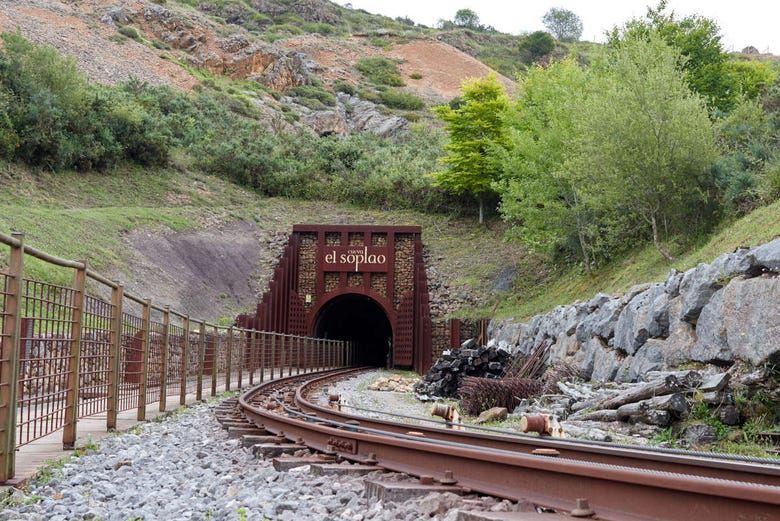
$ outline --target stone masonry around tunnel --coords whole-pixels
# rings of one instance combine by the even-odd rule
[[[423,253],[422,229],[418,226],[332,225],[295,225],[272,279],[254,313],[237,316],[237,323],[246,327],[297,335],[315,334],[329,338],[352,341],[357,347],[357,361],[370,365],[412,368],[419,372],[427,371],[432,362],[432,326]]]

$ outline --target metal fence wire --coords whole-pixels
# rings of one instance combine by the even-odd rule
[[[0,484],[14,477],[16,448],[62,430],[63,448],[72,448],[76,441],[78,419],[105,414],[107,430],[116,428],[118,415],[123,411],[136,410],[136,419],[144,420],[149,404],[159,403],[159,411],[164,411],[170,399],[184,405],[188,396],[200,399],[221,389],[236,388],[259,376],[261,380],[270,363],[276,376],[281,376],[281,367],[287,366],[287,374],[300,370],[300,359],[293,356],[294,338],[285,335],[210,324],[202,320],[192,320],[187,316],[125,292],[122,285],[88,269],[85,263],[58,258],[25,245],[21,234],[7,235],[0,233],[0,243],[9,247],[8,264],[0,267]],[[73,270],[73,285],[66,286],[24,277],[24,260],[31,256],[53,265]],[[304,345],[313,345],[319,340],[303,337]],[[345,354],[348,346],[341,342]]]

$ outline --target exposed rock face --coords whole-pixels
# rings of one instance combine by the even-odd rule
[[[217,36],[215,29],[209,21],[193,15],[193,19],[154,3],[144,6],[142,20],[150,32],[174,49],[184,51],[188,60],[194,65],[218,74],[225,74],[237,78],[250,78],[276,90],[282,90],[306,84],[308,80],[308,68],[311,66],[303,53],[285,51],[271,44],[260,41],[252,41],[245,35],[239,33],[223,38]],[[112,14],[110,18],[116,22],[118,17]]]
[[[348,115],[348,124],[350,129],[354,131],[369,131],[384,137],[394,136],[404,131],[408,128],[409,122],[404,118],[396,116],[389,116],[382,114],[374,103],[343,93],[338,93],[338,101],[346,108]]]
[[[663,283],[636,286],[621,296],[597,295],[588,302],[559,307],[544,315],[538,315],[526,323],[516,323],[510,320],[492,322],[488,333],[496,345],[525,354],[542,341],[551,341],[550,361],[562,360],[576,365],[584,376],[597,380],[635,381],[647,372],[672,369],[691,361],[724,366],[739,361],[754,365],[780,361],[780,238],[754,249],[742,249],[721,256],[709,264],[700,264],[682,274],[673,269]]]

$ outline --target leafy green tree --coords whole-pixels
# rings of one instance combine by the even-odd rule
[[[587,210],[580,202],[581,198],[569,172],[564,166],[573,151],[572,145],[575,139],[574,118],[588,87],[587,73],[571,58],[545,67],[533,67],[520,79],[517,98],[510,107],[506,120],[508,128],[505,148],[494,149],[502,165],[502,178],[495,185],[501,197],[500,211],[505,220],[512,224],[512,233],[533,250],[550,254],[574,254],[582,256],[586,270],[591,270],[591,256],[585,236],[590,216]]]
[[[453,22],[456,26],[476,30],[481,29],[480,19],[476,12],[470,9],[461,9],[456,12]]]
[[[484,223],[484,204],[486,196],[493,193],[492,183],[498,179],[501,169],[500,165],[489,152],[492,146],[503,146],[505,138],[504,126],[502,117],[508,106],[508,98],[504,88],[495,75],[492,74],[484,78],[467,80],[462,85],[460,103],[456,108],[446,105],[436,106],[433,110],[445,124],[445,128],[449,136],[449,143],[444,147],[447,154],[439,159],[448,169],[434,173],[435,184],[448,191],[457,194],[469,194],[475,197],[479,204],[479,222]]]
[[[680,59],[678,51],[669,46],[657,35],[652,34],[645,38],[634,38],[626,40],[612,51],[604,64],[599,80],[582,104],[575,127],[577,152],[566,166],[583,188],[586,203],[617,216],[622,210],[636,226],[644,228],[663,257],[671,261],[672,256],[663,244],[662,236],[666,230],[689,232],[692,225],[690,218],[692,210],[703,205],[704,195],[701,189],[715,158],[714,133],[703,99],[690,91],[678,66]],[[605,221],[604,225],[608,230],[615,222]]]
[[[555,41],[551,35],[544,31],[536,31],[526,36],[519,46],[521,51],[527,52],[530,56],[531,61],[535,61],[551,53],[555,48]]]
[[[691,89],[705,98],[710,108],[716,108],[722,111],[728,111],[736,101],[733,75],[729,73],[728,56],[724,50],[718,25],[714,20],[697,15],[690,15],[678,20],[673,11],[667,11],[667,0],[661,0],[655,8],[648,8],[645,19],[633,19],[620,28],[613,29],[609,36],[609,44],[618,46],[621,41],[639,38],[648,38],[651,33],[657,33],[668,44],[678,49],[683,58],[683,69],[687,72],[686,80]]]
[[[729,61],[727,65],[735,91],[748,99],[754,100],[759,98],[777,78],[777,73],[768,63],[752,60],[740,60],[738,61]]]
[[[555,38],[561,41],[578,41],[582,35],[583,29],[583,25],[581,19],[573,12],[569,10],[561,8],[552,8],[543,16],[542,21],[545,26]]]

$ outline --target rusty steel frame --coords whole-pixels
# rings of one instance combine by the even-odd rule
[[[241,384],[246,370],[252,379],[255,368],[252,359],[259,337],[275,339],[279,335],[241,327],[211,325],[125,291],[123,285],[89,269],[86,262],[59,258],[26,245],[23,234],[15,232],[9,236],[0,232],[0,243],[9,247],[8,266],[0,271],[0,483],[11,482],[15,475],[15,454],[18,447],[61,430],[63,449],[75,446],[79,419],[94,414],[106,413],[106,431],[115,430],[119,411],[135,409],[138,420],[146,419],[148,404],[157,403],[160,411],[164,411],[171,386],[179,385],[179,404],[185,404],[190,382],[195,378],[197,400],[201,400],[206,346],[206,327],[214,327],[211,391],[215,394],[218,376],[228,388]],[[73,283],[63,286],[25,278],[25,256],[31,256],[58,267],[73,270]],[[98,290],[91,294],[87,289],[87,279],[96,283]],[[152,312],[161,314],[162,322],[152,321]],[[110,291],[110,299],[102,297],[106,288]],[[288,356],[289,372],[295,360]],[[200,331],[193,331],[193,323],[200,324]]]
[[[404,434],[372,429],[342,422],[323,422],[323,417],[311,415],[284,405],[287,415],[252,404],[256,395],[292,382],[306,380],[300,376],[261,384],[238,398],[241,409],[248,418],[269,431],[291,440],[303,440],[308,447],[362,463],[376,460],[378,467],[419,476],[428,475],[442,480],[450,471],[464,490],[479,492],[567,512],[575,508],[577,498],[587,498],[599,519],[648,521],[653,520],[688,521],[692,519],[758,521],[767,521],[780,510],[780,486],[738,481],[691,473],[701,467],[687,466],[688,472],[674,472],[634,467],[629,453],[607,465],[596,458],[580,460],[539,455],[484,446],[480,437],[466,436],[456,443],[410,433]],[[317,386],[331,379],[353,374],[354,370],[337,370],[315,378]]]

